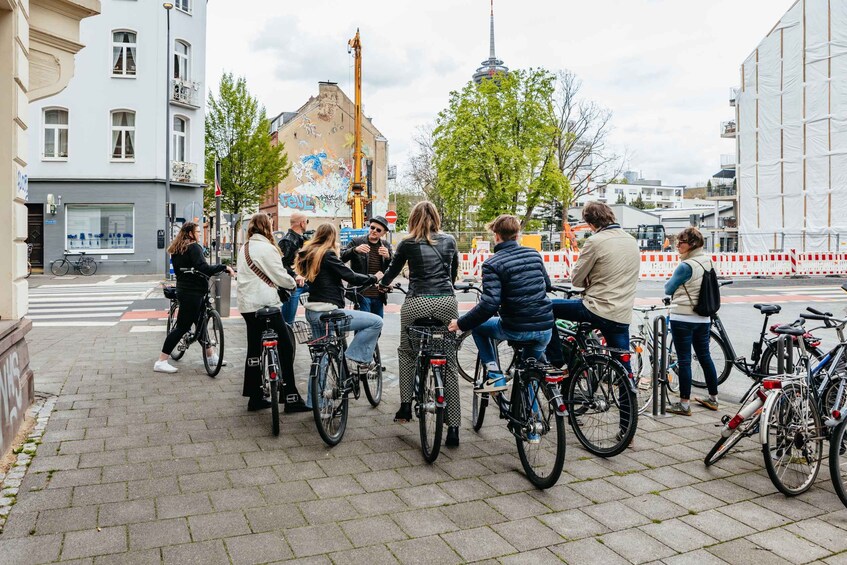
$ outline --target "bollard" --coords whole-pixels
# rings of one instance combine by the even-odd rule
[[[667,365],[667,323],[665,315],[660,315],[653,319],[653,356],[652,363],[653,367],[652,380],[652,388],[653,398],[652,415],[655,417],[662,416],[666,416]]]

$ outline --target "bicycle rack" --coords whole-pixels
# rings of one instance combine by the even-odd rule
[[[652,417],[667,417],[666,408],[667,382],[668,361],[667,342],[667,323],[665,315],[655,316],[653,323],[653,350],[652,369],[652,392],[653,396],[652,409]],[[659,397],[659,403],[656,402]]]
[[[793,373],[794,369],[793,354],[793,343],[790,336],[786,335],[781,335],[777,340],[776,348],[777,362],[777,374],[782,375],[788,373]],[[787,360],[787,368],[786,365],[786,358]]]

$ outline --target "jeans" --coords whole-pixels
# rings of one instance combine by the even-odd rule
[[[524,350],[524,358],[534,358],[538,360],[544,360],[545,350],[552,337],[552,329],[541,331],[511,331],[503,328],[501,317],[493,317],[471,331],[481,362],[485,364],[497,361],[493,340],[504,340],[527,341],[535,342],[534,346]],[[504,366],[499,368],[503,370]]]
[[[715,367],[710,355],[709,345],[710,341],[710,331],[711,323],[696,323],[671,320],[670,324],[674,347],[677,354],[680,384],[680,399],[690,400],[692,377],[691,367],[692,357],[692,345],[704,373],[709,394],[715,397],[718,393],[717,375]]]
[[[384,319],[384,305],[381,297],[377,297],[359,296],[359,310],[365,312],[369,312],[378,316]]]
[[[309,292],[308,283],[302,287],[298,287],[293,291],[290,299],[286,303],[282,304],[281,308],[284,320],[287,324],[292,325],[295,319],[298,307],[299,307],[299,298],[302,293]]]
[[[609,347],[624,350],[629,350],[630,344],[629,324],[624,324],[603,318],[589,311],[584,305],[582,299],[552,299],[553,311],[555,319],[562,319],[577,322],[588,322],[602,333]],[[560,340],[552,338],[547,348],[548,359],[554,364],[561,366],[565,360]],[[630,362],[623,362],[627,371],[631,373]]]

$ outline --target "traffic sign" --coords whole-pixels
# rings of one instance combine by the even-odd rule
[[[395,224],[397,220],[397,215],[396,211],[391,211],[391,210],[386,212],[385,217],[389,224]]]

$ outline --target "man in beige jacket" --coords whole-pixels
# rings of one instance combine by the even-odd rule
[[[583,299],[553,299],[553,311],[555,318],[590,323],[603,334],[609,347],[625,350],[629,349],[629,325],[635,300],[636,284],[639,278],[640,254],[636,240],[617,224],[613,211],[606,204],[598,202],[588,202],[583,209],[582,218],[595,232],[585,243],[573,271],[572,282],[575,287],[584,287]],[[563,354],[559,340],[552,339],[547,354],[549,360],[558,365],[563,365]],[[629,363],[625,362],[626,369],[630,370]]]

